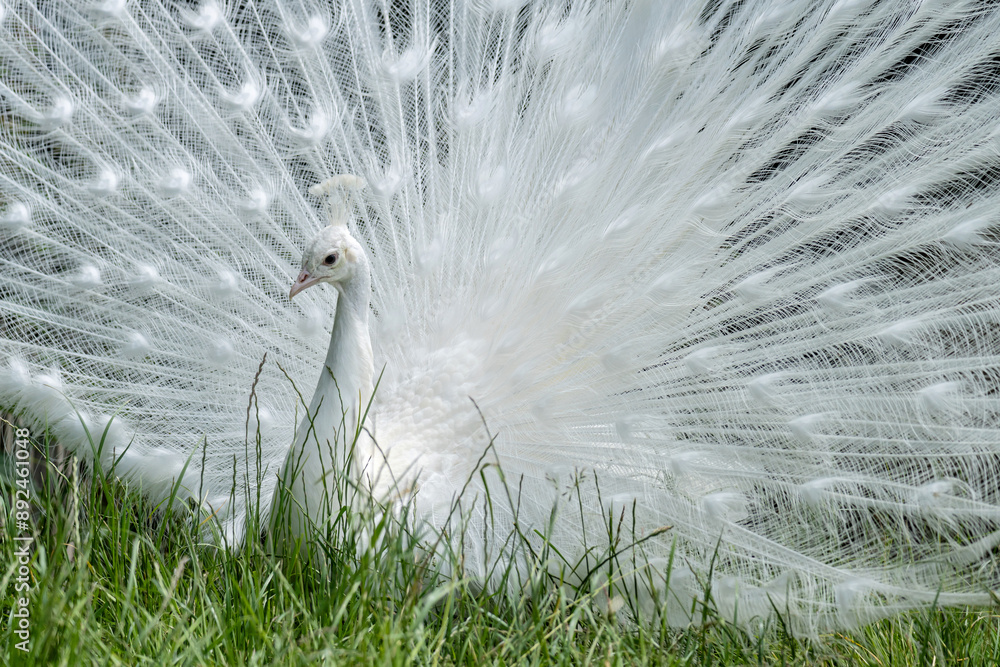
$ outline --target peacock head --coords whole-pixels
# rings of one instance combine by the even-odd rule
[[[332,225],[325,228],[311,240],[303,254],[301,271],[291,288],[289,298],[293,297],[304,289],[320,283],[329,283],[342,290],[344,284],[351,280],[359,266],[364,260],[364,253],[360,245],[350,234],[346,226],[340,225]]]

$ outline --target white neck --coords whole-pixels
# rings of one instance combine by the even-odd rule
[[[339,416],[359,406],[363,412],[370,400],[373,388],[374,367],[368,320],[369,316],[370,279],[366,265],[348,282],[338,285],[338,296],[334,325],[323,371],[319,379],[309,411],[314,415],[320,410],[324,412],[331,410]],[[354,415],[352,421],[348,422],[348,430],[353,431],[357,424],[358,415]]]
[[[368,325],[370,289],[370,277],[366,259],[361,259],[351,279],[337,285],[338,293],[335,320],[327,356],[309,407],[309,414],[302,420],[285,462],[271,512],[281,511],[285,519],[285,527],[292,539],[303,535],[307,519],[322,530],[344,501],[345,486],[342,474],[346,469],[346,454],[353,445],[355,434],[373,393],[373,355]],[[278,505],[283,486],[288,490],[288,496]]]

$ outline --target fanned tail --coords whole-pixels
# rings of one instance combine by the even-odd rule
[[[488,443],[473,398],[495,435],[494,455],[517,494],[519,522],[541,531],[560,506],[550,539],[574,559],[619,520],[637,538],[648,586],[618,583],[641,611],[665,602],[654,594],[669,577],[668,614],[681,624],[711,576],[713,604],[741,622],[786,610],[798,631],[856,623],[916,604],[986,602],[998,582],[990,562],[998,531],[998,265],[995,257],[998,159],[997,11],[983,3],[749,2],[667,3],[357,2],[207,3],[191,9],[140,1],[80,9],[69,3],[9,3],[0,10],[0,300],[0,353],[9,360],[0,378],[0,401],[86,456],[92,440],[104,442],[103,461],[162,499],[175,483],[223,521],[227,540],[241,540],[249,498],[268,499],[302,409],[294,385],[308,395],[323,357],[333,311],[332,290],[285,298],[303,244],[323,223],[307,188],[336,174],[358,174],[369,186],[351,207],[350,227],[371,255],[376,362],[386,368],[374,407],[393,471],[419,472],[418,509],[437,528]],[[472,539],[468,567],[486,575],[490,549]],[[512,520],[499,509],[491,526],[501,538]],[[474,514],[470,534],[482,534],[488,517]]]

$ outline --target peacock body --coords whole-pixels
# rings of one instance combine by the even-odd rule
[[[570,561],[585,561],[611,521],[639,540],[628,560],[647,585],[630,588],[640,614],[661,606],[673,624],[685,623],[711,578],[711,604],[738,622],[783,613],[798,632],[852,624],[918,605],[988,603],[999,578],[992,558],[1000,538],[1000,264],[996,256],[1000,161],[1000,9],[983,2],[586,2],[346,0],[335,4],[272,0],[192,5],[109,0],[93,4],[5,1],[0,7],[0,353],[0,404],[160,499],[175,487],[217,518],[227,544],[244,540],[248,508],[269,511],[290,451],[316,440],[315,459],[283,480],[298,498],[312,498],[327,467],[346,464],[381,503],[412,501],[417,521],[433,529],[453,528],[455,502],[464,501],[466,568],[486,580],[495,561],[515,520],[527,535],[542,530]],[[353,239],[364,259],[366,279],[287,296],[303,247],[318,234]],[[335,233],[307,189],[338,174],[356,174],[366,187],[337,189],[329,206]],[[322,442],[363,431],[353,461],[322,454]],[[351,326],[336,367],[329,331]],[[491,487],[514,502],[482,505]],[[330,515],[312,505],[302,511],[320,523]],[[355,319],[334,324],[353,302]]]

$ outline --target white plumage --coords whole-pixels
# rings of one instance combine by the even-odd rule
[[[333,202],[371,271],[351,307],[334,367],[351,381],[333,412],[330,373],[320,372],[318,434],[333,433],[343,416],[358,425],[372,369],[379,378],[367,435],[353,463],[329,455],[289,478],[294,497],[315,499],[320,467],[345,465],[386,503],[412,497],[421,524],[441,530],[467,479],[466,568],[481,577],[494,558],[525,558],[502,550],[514,517],[502,502],[485,515],[478,462],[499,462],[524,535],[543,530],[568,559],[591,567],[603,557],[609,525],[646,542],[617,559],[618,588],[646,615],[657,605],[682,624],[712,577],[712,605],[744,624],[779,610],[797,632],[854,624],[919,604],[987,603],[999,580],[992,558],[1000,538],[1000,311],[997,218],[1000,165],[1000,11],[983,2],[482,2],[348,0],[335,4],[274,0],[177,6],[142,0],[77,5],[56,1],[0,4],[0,353],[0,402],[84,455],[102,441],[101,463],[163,499],[174,482],[219,518],[228,542],[243,540],[247,508],[259,498],[266,514],[287,452],[309,441],[298,422],[327,348],[337,297],[329,287],[286,298],[301,251],[325,223],[307,189],[338,174],[357,174],[368,186]],[[485,476],[495,493],[504,483],[492,468]]]

